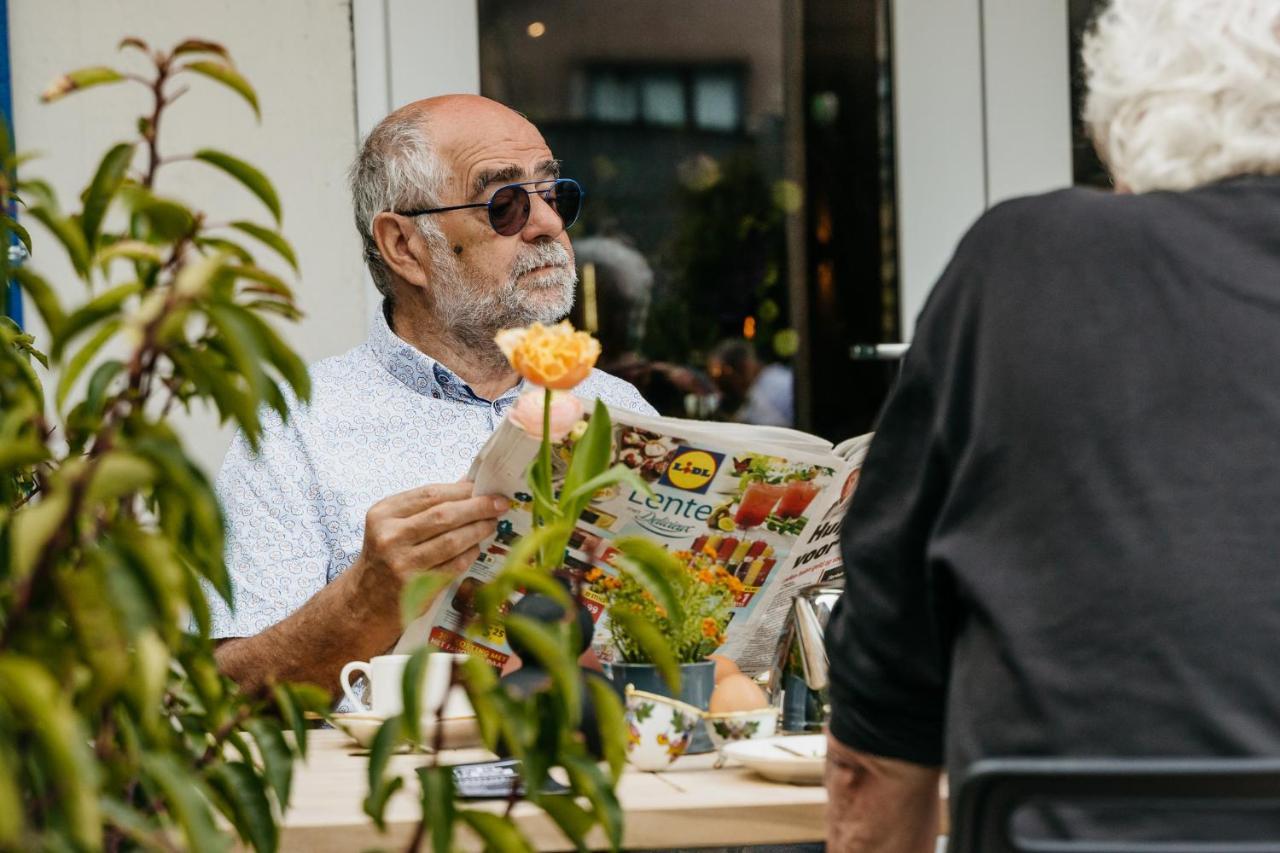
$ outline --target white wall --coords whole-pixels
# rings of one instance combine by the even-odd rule
[[[142,71],[143,62],[136,54],[115,52],[122,36],[136,35],[160,47],[193,36],[219,41],[228,47],[238,67],[257,88],[263,116],[260,126],[237,96],[209,81],[193,78],[190,93],[172,107],[161,130],[161,153],[176,154],[205,146],[221,149],[257,165],[274,180],[284,208],[284,233],[294,244],[302,268],[296,296],[307,318],[284,332],[308,362],[345,351],[364,338],[366,310],[358,239],[352,225],[343,174],[355,151],[356,130],[350,0],[9,0],[15,131],[19,149],[42,152],[41,159],[25,167],[24,175],[45,177],[54,185],[65,208],[70,208],[110,143],[129,137],[149,98],[141,86],[122,84],[76,94],[52,105],[39,105],[37,95],[57,74],[80,66],[106,64]],[[216,220],[248,218],[268,224],[269,216],[251,195],[229,179],[198,163],[177,163],[160,174],[159,191],[197,204]],[[215,471],[231,435],[205,414],[177,420],[198,460]],[[36,246],[32,267],[57,281],[65,303],[83,299],[83,288],[60,259],[53,241],[31,221]],[[263,250],[259,262],[289,276],[288,268]],[[28,326],[36,327],[33,307],[27,306]]]
[[[480,92],[478,20],[476,0],[354,0],[352,19],[355,51],[357,126],[362,140],[385,115],[412,101],[444,94]],[[367,272],[364,276],[367,309],[371,313],[379,309],[381,300]]]

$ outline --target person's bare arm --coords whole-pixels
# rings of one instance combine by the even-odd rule
[[[934,853],[940,826],[940,769],[862,753],[852,749],[828,735],[826,783],[828,795],[826,849],[843,853]]]
[[[371,508],[367,514],[362,552],[350,568],[287,618],[254,636],[221,640],[215,652],[218,668],[250,693],[276,681],[308,682],[320,685],[336,696],[339,691],[338,676],[342,666],[350,660],[367,659],[392,647],[401,632],[399,595],[405,581],[424,570],[459,574],[478,557],[478,543],[495,531],[495,520],[509,505],[503,497],[472,497],[471,483],[427,486],[388,497]]]

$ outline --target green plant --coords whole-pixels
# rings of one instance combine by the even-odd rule
[[[216,821],[219,812],[242,842],[262,851],[277,846],[279,814],[288,801],[293,761],[306,747],[305,710],[327,710],[328,695],[317,688],[276,684],[259,695],[244,695],[217,672],[208,635],[207,590],[229,598],[221,515],[211,487],[166,419],[173,406],[208,400],[256,444],[262,404],[287,414],[287,393],[304,400],[310,391],[305,367],[263,316],[298,317],[289,286],[257,264],[238,236],[248,236],[295,264],[290,244],[272,227],[240,220],[215,228],[198,209],[156,193],[156,177],[178,158],[200,161],[231,176],[260,198],[278,226],[281,212],[275,191],[263,173],[233,156],[206,148],[181,157],[161,153],[161,131],[169,106],[186,92],[185,82],[202,76],[230,88],[257,110],[256,95],[219,44],[189,39],[162,53],[131,37],[120,48],[145,54],[152,70],[142,75],[98,66],[61,76],[44,94],[45,101],[106,84],[143,85],[152,95],[151,111],[137,120],[137,137],[112,146],[100,160],[73,213],[63,213],[49,184],[15,175],[21,159],[4,146],[0,201],[43,225],[65,252],[87,295],[78,307],[64,307],[51,284],[32,269],[3,267],[0,272],[17,280],[50,334],[45,345],[58,376],[49,403],[41,379],[49,362],[10,320],[0,321],[0,848],[17,850],[224,849],[231,839]],[[15,237],[31,249],[31,237],[13,218],[0,218],[6,246]]]
[[[742,582],[715,561],[714,553],[678,552],[671,554],[644,539],[621,539],[614,543],[634,560],[639,556],[648,564],[659,568],[682,606],[674,612],[657,598],[635,573],[621,572],[615,576],[594,569],[587,578],[604,599],[611,619],[612,642],[624,662],[651,662],[652,634],[656,631],[665,647],[670,649],[679,663],[694,663],[702,660],[722,645],[731,610],[743,589]]]
[[[564,551],[578,519],[598,492],[623,481],[646,492],[649,487],[624,465],[608,465],[614,456],[613,429],[608,410],[598,400],[586,424],[575,430],[572,448],[561,448],[568,464],[562,481],[553,479],[552,411],[558,400],[549,389],[529,393],[541,398],[541,425],[525,427],[541,438],[540,451],[526,475],[534,501],[535,528],[512,548],[499,574],[480,589],[472,631],[485,634],[501,630],[534,654],[531,662],[551,675],[546,689],[522,696],[506,687],[481,657],[470,658],[461,674],[488,748],[520,759],[526,793],[511,792],[510,807],[523,798],[542,808],[577,849],[586,851],[597,826],[610,850],[622,847],[623,818],[614,790],[625,763],[627,746],[623,707],[615,691],[599,679],[583,680],[576,664],[579,642],[573,597],[560,580]],[[513,823],[482,811],[457,808],[450,769],[433,761],[418,770],[422,818],[408,848],[413,851],[428,836],[435,853],[452,850],[456,827],[461,823],[485,840],[486,850],[532,850]],[[516,343],[507,355],[528,380],[566,390],[587,374],[600,347],[566,325],[549,334],[540,326],[515,331]],[[366,812],[381,826],[388,799],[403,785],[403,778],[387,774],[388,759],[397,745],[421,742],[420,691],[430,646],[415,652],[406,666],[403,688],[404,713],[383,723],[371,749]],[[623,573],[677,613],[682,604],[663,569],[670,555],[648,542],[619,542],[624,557]],[[513,595],[537,592],[560,601],[566,614],[563,621],[547,624],[506,612]],[[408,585],[401,600],[404,618],[409,621],[451,579],[423,574]],[[607,773],[600,769],[579,732],[584,689],[594,705]],[[672,684],[679,684],[675,659],[657,632],[636,624],[650,655],[661,663]],[[540,790],[554,767],[565,770],[569,794],[547,795]],[[558,402],[578,405],[564,397]]]

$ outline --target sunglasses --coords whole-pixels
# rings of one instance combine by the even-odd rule
[[[501,236],[514,236],[524,228],[530,217],[532,204],[530,196],[535,194],[541,197],[560,217],[566,230],[576,222],[582,207],[583,189],[574,179],[555,179],[523,182],[507,185],[496,190],[488,202],[400,212],[401,215],[413,217],[465,209],[486,208],[490,226]]]

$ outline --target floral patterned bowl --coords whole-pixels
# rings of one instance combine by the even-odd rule
[[[629,684],[626,689],[626,720],[628,727],[628,761],[639,770],[656,771],[665,769],[688,749],[695,731],[702,723],[702,712],[693,706],[675,699],[636,689]]]
[[[708,733],[715,749],[719,752],[729,742],[771,737],[775,735],[780,711],[776,708],[724,713],[703,713]],[[723,755],[717,765],[723,762]]]

